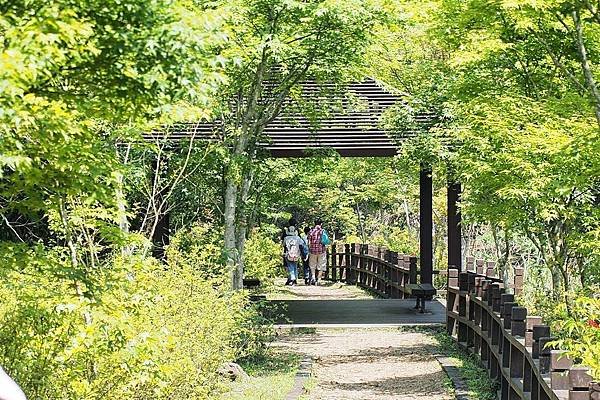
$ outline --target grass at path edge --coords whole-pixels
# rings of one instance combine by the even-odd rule
[[[498,383],[490,378],[489,378],[487,370],[483,368],[478,356],[471,354],[460,348],[453,338],[448,335],[444,329],[438,329],[433,332],[433,337],[437,340],[440,353],[455,360],[460,371],[461,375],[469,390],[469,394],[470,398],[478,400],[497,400],[497,395]]]

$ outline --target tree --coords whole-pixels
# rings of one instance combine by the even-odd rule
[[[419,2],[419,12],[410,1],[398,6],[396,29],[381,34],[385,39],[373,52],[376,57],[383,55],[383,68],[376,69],[392,86],[408,93],[407,106],[393,110],[389,118],[393,125],[404,128],[414,120],[415,111],[432,110],[444,120],[432,130],[441,137],[441,149],[438,168],[449,166],[454,169],[464,185],[463,208],[464,223],[487,224],[492,232],[503,233],[503,237],[526,236],[552,275],[555,296],[559,296],[577,275],[584,287],[596,269],[592,250],[597,230],[597,194],[594,188],[598,171],[598,127],[590,118],[598,115],[594,66],[597,62],[597,9],[588,1],[550,1],[541,2],[519,1],[504,2],[484,1],[439,1]],[[500,266],[511,263],[511,248],[506,241]],[[414,146],[427,152],[428,141],[418,140]],[[390,35],[398,40],[386,39]]]
[[[301,96],[301,92],[295,91],[303,79],[325,79],[333,81],[342,81],[353,74],[369,41],[371,30],[378,20],[376,3],[371,1],[342,1],[334,0],[309,2],[282,0],[253,0],[229,2],[218,5],[228,11],[230,45],[224,49],[223,56],[234,61],[227,68],[228,84],[222,91],[223,103],[221,116],[222,132],[230,149],[226,173],[224,201],[224,239],[229,268],[232,272],[232,287],[238,289],[242,287],[243,269],[243,250],[248,228],[247,211],[244,207],[252,190],[254,175],[253,163],[257,156],[257,144],[266,125],[280,114],[286,103],[294,95]]]
[[[12,1],[1,5],[2,44],[0,48],[0,77],[3,87],[0,96],[0,211],[3,229],[2,239],[21,242],[27,245],[38,243],[67,246],[73,270],[85,270],[82,265],[95,260],[96,254],[92,254],[82,263],[86,251],[97,253],[98,247],[91,242],[118,243],[113,227],[121,222],[125,213],[121,166],[115,150],[120,142],[139,139],[139,132],[147,128],[150,121],[162,122],[188,114],[206,117],[205,106],[216,81],[222,78],[215,66],[213,47],[222,41],[214,29],[196,26],[198,21],[215,23],[218,18],[185,2],[143,1],[74,2],[57,0],[52,2],[40,1]]]

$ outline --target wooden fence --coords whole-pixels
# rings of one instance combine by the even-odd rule
[[[452,268],[448,270],[447,307],[447,331],[461,346],[478,356],[491,377],[500,383],[499,399],[507,400],[600,400],[600,384],[593,382],[588,368],[577,366],[560,350],[546,345],[556,339],[551,335],[550,327],[544,324],[541,317],[528,315],[527,309],[519,306],[515,298],[523,289],[523,269],[516,268],[510,283],[506,284],[495,274],[495,264],[467,257],[465,273]],[[328,254],[326,279],[354,284],[370,290],[385,298],[407,298],[404,285],[418,282],[417,258],[393,252],[381,247],[364,244],[334,244]]]
[[[333,244],[328,254],[327,267],[324,278],[333,281],[340,281],[357,285],[372,291],[382,297],[399,299],[407,297],[404,286],[410,283],[417,283],[418,270],[416,257],[400,254],[381,247],[365,244]]]
[[[518,269],[511,284],[506,285],[494,274],[494,264],[468,258],[465,273],[452,268],[448,272],[447,315],[447,332],[454,337],[462,347],[479,356],[482,363],[487,369],[491,377],[500,383],[500,400],[524,399],[529,400],[591,400],[600,400],[600,392],[599,385],[593,383],[587,368],[575,366],[562,350],[550,348],[546,345],[556,339],[552,337],[549,325],[544,325],[541,317],[528,315],[527,309],[519,306],[515,299],[515,295],[520,293],[523,282],[523,271]]]

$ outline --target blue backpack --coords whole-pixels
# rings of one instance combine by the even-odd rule
[[[325,246],[330,245],[331,243],[331,241],[326,231],[327,230],[322,230],[321,239],[321,244]]]

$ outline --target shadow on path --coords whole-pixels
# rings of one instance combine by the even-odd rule
[[[414,300],[394,300],[374,299],[372,300],[273,300],[272,304],[277,305],[282,314],[275,322],[279,325],[308,326],[313,325],[343,325],[360,327],[362,325],[400,326],[405,325],[436,325],[445,323],[445,308],[439,301],[428,302],[427,306],[430,313],[420,314],[414,310]]]

